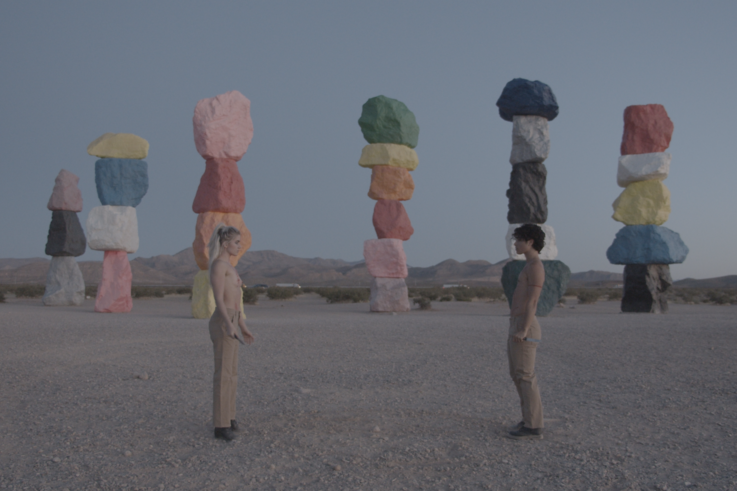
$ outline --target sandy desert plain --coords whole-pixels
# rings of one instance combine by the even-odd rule
[[[669,315],[620,314],[618,301],[575,306],[575,299],[541,320],[543,339],[538,351],[538,371],[546,418],[544,440],[519,442],[505,437],[507,428],[520,420],[516,391],[509,379],[505,349],[508,322],[506,302],[433,302],[433,310],[395,314],[369,314],[367,303],[330,305],[313,293],[287,301],[262,300],[245,309],[257,343],[240,349],[238,412],[242,430],[232,443],[213,439],[211,424],[212,349],[205,320],[191,319],[187,295],[135,300],[130,314],[96,314],[91,299],[79,307],[44,307],[39,299],[10,299],[0,306],[0,434],[0,490],[477,490],[552,490],[737,489],[737,306],[672,304]]]

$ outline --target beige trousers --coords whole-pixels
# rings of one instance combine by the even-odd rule
[[[231,427],[231,420],[235,419],[236,402],[238,351],[239,341],[227,335],[227,320],[216,310],[209,321],[209,331],[214,350],[213,402],[213,421],[216,428]],[[231,309],[227,309],[231,322],[237,324],[241,312]]]
[[[512,340],[512,336],[519,333],[524,321],[524,317],[510,317],[510,326],[507,346],[510,374],[519,395],[523,420],[526,427],[535,429],[544,427],[543,418],[543,410],[535,372],[535,363],[537,343],[528,341],[516,343]],[[541,331],[536,317],[525,336],[530,338],[541,339]]]

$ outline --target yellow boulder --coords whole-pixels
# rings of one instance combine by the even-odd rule
[[[149,149],[149,145],[148,141],[136,135],[124,133],[106,133],[90,143],[87,149],[88,154],[102,158],[142,159],[146,158]]]
[[[359,165],[363,167],[371,168],[378,165],[385,165],[402,168],[412,171],[418,166],[419,160],[415,150],[405,145],[386,143],[376,143],[367,145],[363,148],[361,156],[359,160]]]
[[[667,187],[660,181],[639,181],[628,185],[613,204],[614,213],[612,218],[627,225],[661,225],[667,221],[671,210],[670,201],[670,193]]]
[[[201,270],[195,275],[192,293],[192,300],[191,304],[193,317],[199,319],[209,319],[215,311],[216,305],[213,292],[210,283],[208,270]],[[239,308],[244,319],[246,318],[243,306],[243,297],[241,294]]]

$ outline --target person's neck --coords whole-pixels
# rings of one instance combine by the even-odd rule
[[[531,248],[530,250],[525,252],[524,254],[527,262],[531,262],[538,261],[540,260],[538,251],[535,251],[537,250]]]

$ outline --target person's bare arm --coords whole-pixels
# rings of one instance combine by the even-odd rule
[[[216,305],[216,309],[228,323],[228,336],[235,338],[237,338],[235,326],[230,321],[224,301],[224,295],[227,267],[222,261],[215,260],[211,266],[210,279]]]
[[[241,330],[245,343],[250,345],[254,342],[255,338],[253,334],[249,331],[245,323],[245,320],[243,316],[240,316],[239,321],[239,326]]]
[[[523,342],[528,333],[534,319],[538,302],[542,289],[545,277],[544,269],[541,262],[537,262],[530,265],[527,271],[528,278],[525,307],[524,322],[522,327],[513,338],[513,342]]]

